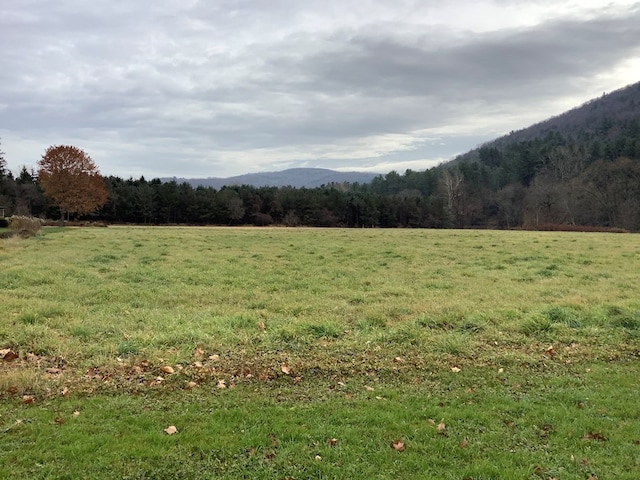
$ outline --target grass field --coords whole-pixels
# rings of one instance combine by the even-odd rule
[[[0,474],[20,478],[312,478],[575,479],[640,479],[640,401],[638,397],[640,342],[640,243],[637,235],[553,232],[216,228],[142,228],[113,227],[100,229],[49,228],[33,239],[0,239],[0,348],[6,360],[0,362]],[[173,425],[178,433],[165,433]]]

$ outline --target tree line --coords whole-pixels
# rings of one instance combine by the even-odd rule
[[[393,171],[366,184],[332,184],[314,188],[231,186],[218,189],[156,179],[124,179],[114,176],[103,177],[104,199],[92,209],[79,209],[56,200],[47,189],[47,176],[42,159],[38,172],[23,167],[15,179],[7,170],[4,157],[0,154],[0,208],[4,208],[6,215],[19,214],[59,219],[63,214],[111,223],[220,225],[271,225],[332,227],[487,228],[544,228],[561,225],[616,228],[640,232],[640,124],[636,120],[607,126],[601,134],[591,133],[575,136],[564,136],[557,132],[550,132],[543,138],[497,145],[489,144],[478,149],[475,157],[462,156],[452,162],[424,171],[408,170],[403,174]],[[90,169],[89,176],[95,182],[96,171]],[[76,185],[74,193],[82,189]]]

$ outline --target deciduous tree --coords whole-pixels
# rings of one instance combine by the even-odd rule
[[[53,200],[56,205],[60,208],[63,219],[65,213],[70,214],[84,215],[92,213],[106,203],[108,195],[104,180],[90,156],[80,149],[73,146],[60,145],[49,147],[39,162],[38,181],[45,195]]]

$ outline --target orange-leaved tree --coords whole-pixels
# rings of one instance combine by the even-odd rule
[[[38,182],[46,196],[52,199],[61,211],[63,220],[66,214],[86,215],[94,212],[107,201],[108,195],[104,180],[90,156],[80,149],[73,146],[59,145],[61,146],[51,146],[47,149],[39,162]]]

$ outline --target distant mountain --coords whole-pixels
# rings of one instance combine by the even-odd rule
[[[582,105],[521,130],[513,131],[509,134],[488,142],[478,148],[459,156],[453,160],[452,164],[466,160],[478,160],[480,148],[496,148],[501,150],[510,145],[535,140],[543,139],[551,134],[558,134],[565,138],[571,138],[579,143],[590,143],[595,137],[603,141],[609,141],[620,135],[620,125],[625,127],[640,119],[640,82],[638,82],[588,101]]]
[[[224,186],[243,185],[248,185],[256,187],[270,186],[277,187],[313,188],[334,183],[368,183],[379,174],[363,172],[341,172],[328,169],[316,168],[293,168],[282,171],[254,173],[224,178],[211,177],[207,178],[162,178],[163,182],[175,180],[179,183],[186,182],[195,187],[199,186],[212,187],[218,190]]]

